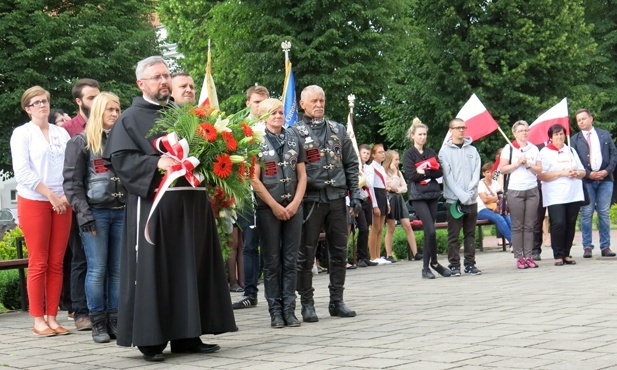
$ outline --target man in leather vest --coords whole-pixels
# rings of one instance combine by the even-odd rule
[[[312,279],[312,268],[320,232],[325,229],[330,263],[330,295],[329,312],[331,316],[353,317],[357,314],[348,308],[343,301],[343,293],[346,273],[347,231],[347,209],[345,197],[349,191],[352,209],[356,214],[362,206],[361,197],[358,185],[358,160],[349,137],[344,126],[336,122],[324,119],[325,101],[325,94],[322,88],[313,84],[302,91],[300,105],[304,111],[304,117],[293,126],[306,155],[307,188],[303,199],[304,215],[303,235],[298,254],[297,289],[301,299],[303,322],[317,322],[318,318],[314,307]]]

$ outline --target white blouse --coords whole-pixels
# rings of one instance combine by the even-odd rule
[[[13,169],[17,183],[16,189],[19,196],[31,200],[47,201],[47,198],[35,190],[41,182],[59,197],[64,195],[63,186],[63,174],[64,158],[66,145],[70,138],[68,132],[63,128],[50,124],[48,133],[49,143],[45,138],[40,128],[30,121],[14,129],[10,141]]]

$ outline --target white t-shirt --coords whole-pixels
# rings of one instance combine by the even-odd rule
[[[10,140],[13,169],[17,183],[16,189],[19,196],[31,200],[47,201],[48,199],[35,190],[39,183],[46,185],[56,196],[60,197],[64,195],[63,186],[63,170],[66,145],[70,138],[68,132],[63,128],[50,124],[48,133],[49,143],[45,138],[40,128],[30,121],[14,130]]]
[[[481,179],[478,184],[478,194],[481,194],[483,193],[490,196],[492,195],[483,179]],[[497,181],[493,180],[490,186],[490,189],[496,194],[500,191],[502,190],[501,184]],[[478,195],[477,200],[477,207],[478,207],[477,211],[480,212],[481,210],[486,208],[486,206],[479,195]]]
[[[520,166],[510,173],[510,177],[508,185],[508,189],[520,191],[528,190],[537,187],[537,176],[524,166]],[[512,158],[510,164],[518,162],[519,158],[524,155],[526,157],[528,165],[535,165],[538,158],[539,151],[536,146],[528,142],[526,146],[519,149],[512,147]],[[500,158],[509,159],[510,155],[510,146],[508,143],[502,151]]]
[[[564,204],[584,200],[584,195],[582,187],[582,179],[564,177],[560,177],[552,181],[542,181],[543,206],[547,207],[556,204]],[[541,150],[539,157],[542,163],[542,173],[547,172],[560,171],[572,168],[579,170],[585,170],[576,151],[565,145],[559,152],[546,147]]]

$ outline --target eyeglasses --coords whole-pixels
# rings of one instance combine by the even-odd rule
[[[143,78],[140,80],[147,80],[156,81],[167,80],[171,78],[171,75],[169,74],[161,74],[148,78]]]
[[[531,131],[528,129],[525,129],[521,130],[517,130],[516,133],[525,133]]]
[[[450,129],[455,130],[464,131],[468,128],[465,126],[461,126],[459,127],[453,127]]]
[[[27,107],[40,107],[49,104],[50,101],[47,99],[43,99],[45,100],[36,101],[26,106]]]

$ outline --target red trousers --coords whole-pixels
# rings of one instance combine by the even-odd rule
[[[72,211],[69,206],[64,214],[59,214],[52,209],[52,204],[48,201],[30,200],[18,196],[18,210],[20,225],[24,235],[29,258],[27,280],[28,295],[30,311],[30,315],[34,317],[41,317],[45,315],[56,316],[58,309],[62,286],[63,272],[63,260],[71,227],[72,218]]]

